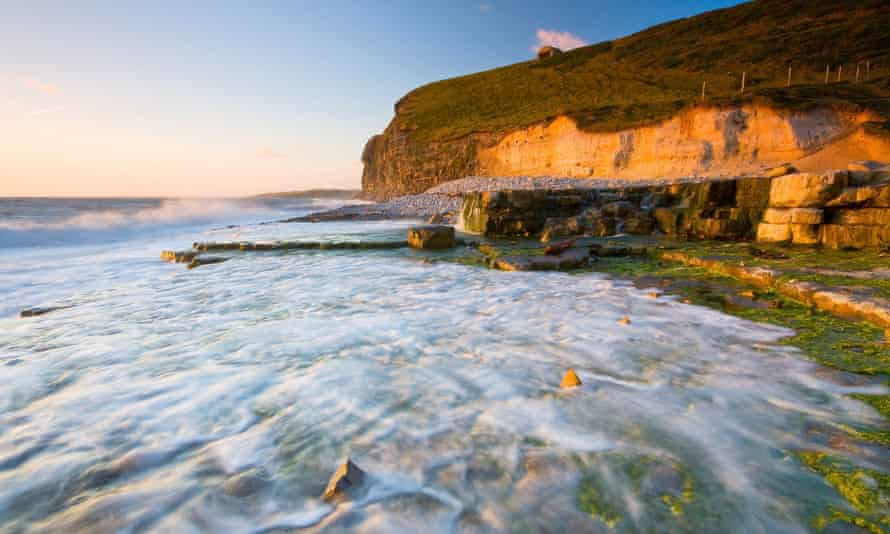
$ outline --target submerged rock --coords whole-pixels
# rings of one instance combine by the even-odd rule
[[[365,473],[348,458],[337,470],[330,479],[322,497],[326,501],[334,501],[343,499],[348,497],[364,483]]]
[[[497,269],[505,271],[538,271],[572,269],[582,267],[588,264],[592,259],[586,250],[578,249],[571,249],[557,256],[550,256],[546,255],[536,256],[528,255],[506,256],[497,258],[493,265]]]
[[[210,256],[205,257],[197,257],[190,261],[187,266],[188,269],[193,269],[205,265],[220,263],[227,261],[230,258]]]
[[[569,368],[564,375],[561,382],[560,387],[563,388],[573,388],[582,385],[582,383],[580,379],[573,369],[574,368]]]
[[[34,317],[39,316],[55,311],[62,309],[70,308],[72,306],[52,306],[48,307],[41,307],[25,308],[20,311],[19,316],[21,318]]]
[[[455,238],[455,232],[453,227],[441,225],[432,225],[428,226],[416,227],[410,229],[408,233],[408,243],[412,248],[421,249],[445,249],[454,247],[456,243]]]

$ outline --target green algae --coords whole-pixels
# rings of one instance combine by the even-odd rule
[[[877,533],[885,532],[881,525],[890,526],[890,474],[856,466],[845,460],[817,452],[799,452],[798,457],[806,467],[822,476],[851,506],[856,513],[852,514],[848,511],[831,508],[814,519],[814,525],[821,530],[833,522],[840,521],[858,526]]]

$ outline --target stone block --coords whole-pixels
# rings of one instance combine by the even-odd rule
[[[820,243],[820,224],[790,224],[792,236],[792,243],[804,245],[815,245]]]
[[[749,177],[738,179],[736,189],[736,199],[735,203],[737,207],[748,208],[763,209],[767,207],[769,203],[771,185],[772,179],[763,177]]]
[[[736,204],[736,192],[737,180],[721,180],[719,181],[710,181],[697,184],[691,184],[687,190],[688,200],[688,206],[692,208],[697,208],[730,207]]]
[[[562,218],[548,218],[545,222],[541,239],[542,242],[547,242],[553,239],[558,238],[578,235],[582,233],[582,226],[579,217],[566,217]]]
[[[822,209],[812,208],[769,208],[763,214],[763,222],[773,224],[786,224],[790,223],[799,224],[822,224],[824,213]]]
[[[802,173],[792,174],[772,179],[769,206],[780,208],[790,208],[794,207],[815,208],[822,207],[831,199],[837,196],[847,184],[848,176],[846,171],[830,171],[822,174]]]
[[[758,226],[756,237],[757,241],[764,242],[787,242],[792,240],[792,230],[790,224],[774,224],[761,222]]]
[[[820,240],[823,246],[831,248],[852,248],[857,249],[890,246],[890,228],[881,226],[865,226],[830,224],[822,224],[820,230]]]
[[[890,184],[879,184],[875,185],[868,185],[857,187],[849,187],[842,190],[837,196],[826,203],[826,207],[890,207]]]
[[[844,209],[832,210],[829,215],[829,222],[833,224],[848,225],[883,226],[890,226],[890,208],[863,208],[859,209]]]

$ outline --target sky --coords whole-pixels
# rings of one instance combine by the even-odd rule
[[[451,1],[257,1],[0,0],[0,196],[120,196],[219,197],[323,187],[360,188],[360,155],[366,139],[384,129],[393,116],[393,104],[408,91],[425,83],[531,59],[538,45],[551,44],[565,49],[624,36],[651,25],[738,3],[732,0],[707,0]]]

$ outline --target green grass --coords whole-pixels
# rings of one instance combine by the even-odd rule
[[[816,2],[805,0],[762,0],[659,25],[622,39],[595,44],[539,61],[535,60],[429,84],[411,92],[398,103],[397,121],[400,127],[413,129],[412,137],[419,142],[458,138],[473,132],[500,132],[539,123],[565,114],[574,118],[587,131],[610,131],[653,123],[667,118],[684,108],[701,104],[701,84],[707,81],[707,105],[757,100],[787,109],[805,109],[817,106],[855,110],[872,109],[885,120],[890,118],[890,4],[880,0],[827,0]],[[863,80],[866,59],[873,65],[870,83],[852,83],[858,62]],[[882,119],[868,126],[870,131],[890,136],[890,127]],[[739,95],[741,72],[747,73],[746,94]],[[824,85],[825,65],[830,63],[832,84]],[[792,66],[792,87],[785,87],[788,65]],[[837,66],[843,66],[842,83],[836,83]]]

